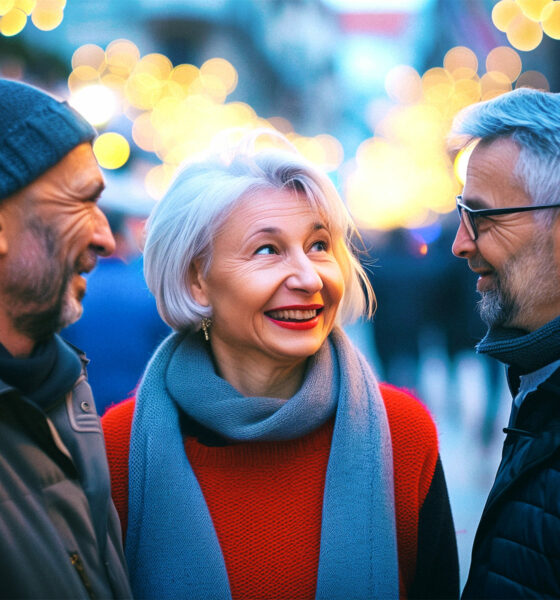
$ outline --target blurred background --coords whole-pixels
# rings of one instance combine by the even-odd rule
[[[410,389],[422,399],[436,418],[459,544],[462,584],[466,578],[474,532],[498,463],[510,402],[501,365],[475,354],[473,347],[485,332],[477,315],[474,277],[449,251],[457,226],[454,196],[460,192],[464,160],[459,155],[453,165],[445,151],[445,136],[455,113],[465,106],[521,86],[560,92],[560,0],[165,0],[67,0],[0,0],[0,76],[38,85],[67,100],[101,132],[93,147],[108,182],[102,201],[117,240],[117,252],[90,275],[83,319],[63,333],[90,356],[90,378],[100,412],[132,393],[152,351],[169,331],[156,314],[154,302],[143,281],[141,249],[143,224],[153,205],[162,197],[178,164],[206,148],[213,136],[228,128],[273,127],[286,134],[303,154],[329,172],[360,229],[364,240],[363,260],[371,276],[379,307],[373,322],[360,322],[347,329],[381,378]]]

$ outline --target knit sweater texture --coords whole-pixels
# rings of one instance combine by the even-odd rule
[[[318,566],[323,493],[333,425],[331,420],[312,433],[294,441],[240,443],[223,446],[207,446],[190,436],[185,436],[185,449],[206,500],[222,550],[234,599],[272,598],[279,599],[314,598]],[[427,410],[412,396],[400,389],[382,383],[381,390],[388,416],[393,448],[395,497],[401,597],[406,598],[416,575],[420,513],[430,489],[438,463],[438,446],[435,426]],[[125,532],[127,528],[128,482],[128,454],[135,399],[130,399],[111,408],[102,419],[112,480],[112,494]]]

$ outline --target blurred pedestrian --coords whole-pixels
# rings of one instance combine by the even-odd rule
[[[292,151],[253,150],[259,134],[251,134],[231,154],[210,156],[183,169],[148,221],[144,271],[163,318],[175,331],[160,347],[149,364],[136,398],[108,410],[103,421],[112,473],[113,491],[123,523],[127,522],[126,549],[134,591],[141,598],[398,598],[449,598],[458,596],[458,566],[455,536],[434,424],[426,409],[408,393],[388,385],[379,386],[368,365],[341,330],[342,323],[371,309],[374,299],[366,276],[348,244],[354,228],[331,180]]]
[[[0,575],[0,598],[122,598],[131,596],[124,559],[118,518],[110,497],[110,483],[101,427],[84,373],[85,357],[56,334],[61,328],[79,318],[86,284],[82,274],[94,269],[97,257],[111,254],[115,244],[105,217],[95,204],[105,184],[90,145],[96,131],[69,106],[35,88],[16,82],[0,80]]]
[[[560,223],[558,219],[560,204],[560,95],[528,89],[519,89],[486,102],[477,104],[460,113],[454,125],[454,147],[471,149],[463,194],[456,199],[461,222],[453,246],[454,255],[467,260],[471,270],[478,274],[479,309],[489,331],[477,347],[478,352],[489,354],[506,364],[513,403],[500,466],[481,519],[474,543],[471,568],[464,592],[464,598],[499,598],[560,597],[560,344]]]
[[[88,380],[92,388],[98,413],[102,415],[109,406],[132,395],[150,357],[157,347],[171,331],[159,316],[154,298],[148,289],[143,276],[143,259],[132,231],[140,217],[117,210],[105,209],[115,239],[116,249],[112,255],[101,259],[97,268],[88,278],[88,292],[84,300],[84,316],[62,332],[64,339],[79,347],[88,349]]]

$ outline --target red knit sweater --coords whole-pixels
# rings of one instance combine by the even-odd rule
[[[189,436],[185,441],[186,452],[205,497],[225,559],[233,599],[313,599],[315,592],[319,554],[322,499],[333,424],[329,423],[301,439],[287,442],[259,442],[234,444],[221,447],[208,447]],[[380,385],[388,416],[393,446],[395,495],[401,597],[405,597],[415,572],[417,548],[419,512],[430,487],[438,455],[436,428],[426,409],[408,393],[388,385]],[[111,474],[113,498],[126,533],[128,492],[128,453],[134,402],[133,398],[110,409],[102,419]]]

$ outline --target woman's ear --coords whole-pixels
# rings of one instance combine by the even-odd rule
[[[201,265],[199,260],[194,260],[189,267],[188,280],[187,285],[188,285],[192,296],[196,302],[202,306],[209,306],[210,302],[207,293],[207,288],[205,279],[202,273]]]

